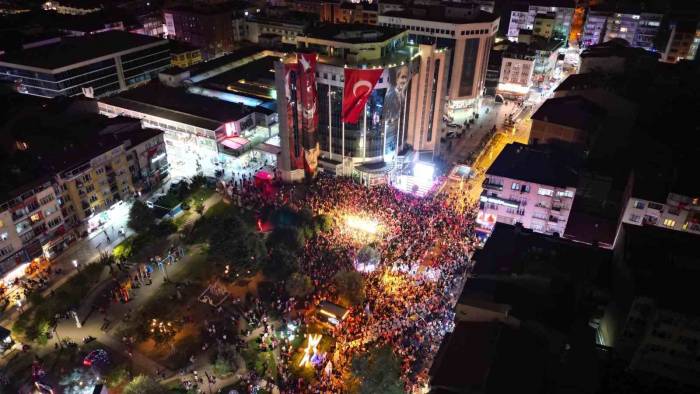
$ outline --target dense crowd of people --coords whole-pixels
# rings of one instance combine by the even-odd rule
[[[368,188],[348,178],[322,176],[307,186],[282,186],[272,194],[249,179],[229,185],[232,198],[240,205],[256,210],[269,205],[279,207],[293,203],[296,208],[310,208],[315,215],[328,214],[334,221],[333,230],[317,234],[304,248],[300,270],[312,279],[315,289],[312,299],[314,303],[327,299],[336,300],[338,295],[332,279],[337,272],[354,269],[354,257],[359,249],[368,244],[379,252],[380,262],[374,269],[363,273],[365,301],[352,307],[346,319],[333,329],[335,344],[329,359],[333,366],[331,374],[325,364],[317,367],[317,378],[312,381],[294,380],[281,384],[289,392],[342,392],[342,372],[349,368],[352,357],[371,348],[389,344],[400,359],[404,386],[409,391],[426,383],[428,367],[444,335],[453,323],[453,309],[456,293],[467,269],[470,253],[476,243],[473,230],[475,218],[475,209],[457,210],[442,193],[419,197],[401,192],[387,185]],[[347,218],[358,218],[376,223],[376,232],[348,226]]]

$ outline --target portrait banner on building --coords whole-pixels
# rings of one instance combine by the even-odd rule
[[[301,141],[304,154],[304,167],[305,171],[308,176],[314,176],[317,170],[317,166],[320,149],[318,138],[318,116],[317,112],[318,106],[318,99],[315,75],[316,71],[317,55],[314,53],[297,53],[298,80],[298,101],[301,106],[300,117],[300,123],[302,127],[302,137]]]
[[[346,68],[344,72],[344,87],[341,120],[347,123],[356,123],[362,113],[363,109],[373,90],[384,70],[382,69],[350,69]]]
[[[290,169],[302,169],[304,166],[304,156],[301,141],[301,130],[300,117],[298,111],[298,67],[296,62],[284,63],[285,83],[285,92],[287,107],[287,120],[289,139]]]

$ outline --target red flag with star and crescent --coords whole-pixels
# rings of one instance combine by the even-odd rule
[[[346,68],[344,71],[344,91],[342,105],[342,112],[341,121],[348,123],[356,123],[371,93],[383,72],[383,69],[352,69]]]

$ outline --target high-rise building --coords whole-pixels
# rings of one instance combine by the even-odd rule
[[[275,66],[282,155],[277,165],[286,181],[302,179],[305,172],[313,169],[317,165],[337,175],[354,175],[369,183],[386,182],[402,161],[408,161],[422,153],[431,157],[439,146],[439,134],[442,110],[442,82],[445,77],[446,55],[434,45],[417,45],[409,43],[409,33],[404,30],[380,26],[327,24],[311,29],[303,36],[298,37],[298,50],[311,56],[318,55],[315,69],[316,97],[306,98],[299,103],[295,96],[300,88],[297,54],[289,56]],[[356,121],[343,121],[344,97],[369,88],[367,101],[356,108],[359,113]],[[351,93],[345,87],[346,73],[372,73],[377,79],[375,85],[363,79],[355,83]],[[309,134],[305,119],[311,119],[313,112],[318,118],[311,144],[300,136]],[[304,118],[300,116],[299,104],[303,106]]]
[[[511,12],[507,36],[510,41],[517,41],[520,30],[534,30],[536,19],[539,15],[553,14],[554,18],[552,26],[552,36],[564,42],[567,42],[571,28],[575,7],[573,0],[530,0],[532,1],[516,4]]]
[[[499,17],[494,14],[483,12],[476,3],[446,5],[424,8],[415,7],[405,11],[391,11],[379,16],[379,25],[408,30],[409,43],[434,45],[447,51],[447,72],[445,93],[448,115],[454,111],[466,109],[475,110],[479,104],[479,99],[483,93],[489,54],[499,27]]]
[[[642,48],[649,50],[655,48],[654,41],[660,29],[663,14],[655,13],[651,13],[629,10],[611,10],[607,8],[599,7],[590,8],[584,27],[582,45],[586,47],[609,41],[616,38],[625,40],[630,46]]]
[[[214,58],[234,50],[233,12],[229,7],[212,5],[209,6],[175,6],[164,9],[163,13],[168,37],[192,45],[201,49],[206,59]]]
[[[45,45],[30,48],[0,56],[0,79],[13,83],[19,92],[44,97],[69,96],[86,95],[96,97],[104,96],[140,85],[148,81],[159,72],[170,66],[170,48],[167,40],[119,31],[109,31],[103,33],[78,37],[69,37],[56,41],[51,41]]]
[[[674,63],[684,59],[691,60],[695,59],[700,41],[700,23],[696,20],[680,20],[670,22],[670,35],[664,51],[660,60],[671,63]]]

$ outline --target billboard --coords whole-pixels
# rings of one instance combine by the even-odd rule
[[[297,53],[297,59],[298,81],[297,85],[298,89],[298,102],[301,106],[300,117],[300,122],[302,131],[301,142],[303,150],[303,163],[306,175],[311,177],[315,176],[318,165],[318,159],[320,152],[320,146],[318,140],[318,124],[317,103],[318,97],[315,77],[317,57],[316,53]]]
[[[289,138],[290,156],[290,170],[302,169],[304,160],[303,151],[301,144],[301,126],[299,121],[297,92],[298,74],[298,70],[297,63],[284,63],[285,83],[285,92],[287,107],[287,121]]]

